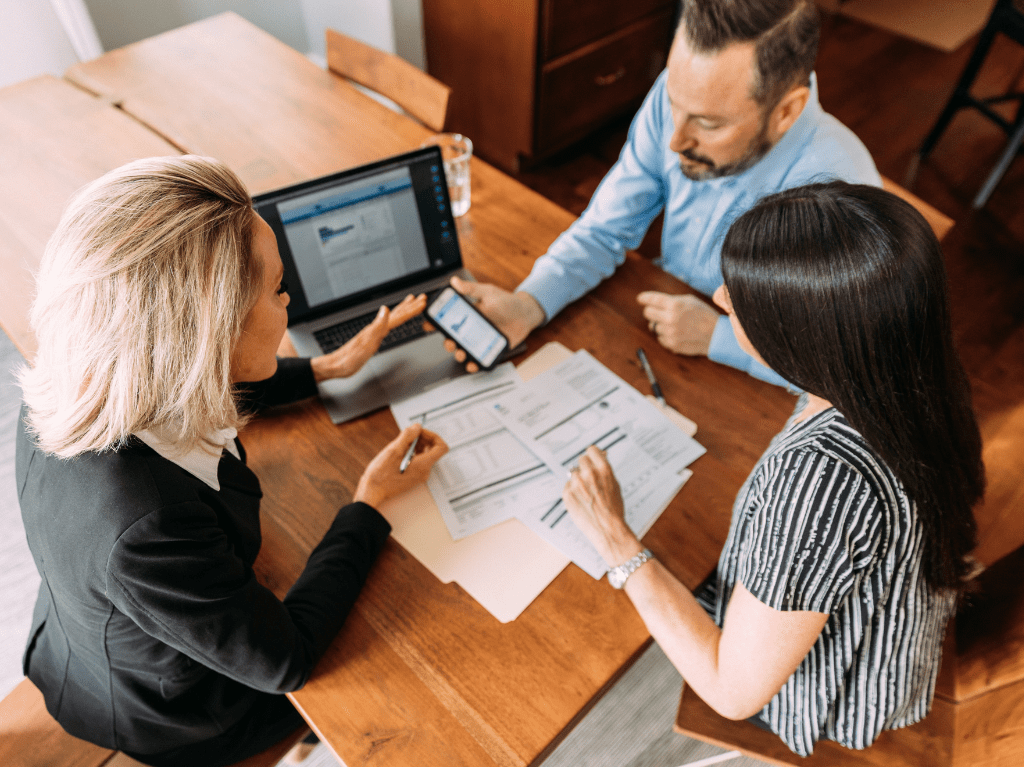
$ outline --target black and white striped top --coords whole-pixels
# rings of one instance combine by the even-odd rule
[[[715,621],[721,626],[733,587],[738,580],[760,601],[777,610],[818,611],[831,616],[806,658],[759,715],[797,755],[807,756],[819,738],[830,739],[850,748],[867,748],[882,730],[909,726],[926,716],[932,700],[946,622],[954,609],[955,597],[951,592],[936,592],[926,583],[923,571],[923,533],[914,505],[897,479],[834,407],[794,425],[793,420],[807,402],[804,394],[783,431],[775,437],[739,493],[733,511],[730,532],[719,562]]]

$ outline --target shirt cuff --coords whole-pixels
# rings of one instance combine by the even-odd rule
[[[735,336],[728,316],[720,316],[716,323],[709,348],[708,357],[713,361],[739,369],[758,379],[787,389],[796,394],[799,390],[775,372],[753,358],[741,348]]]
[[[545,273],[546,270],[535,265],[530,275],[516,288],[516,292],[525,292],[531,295],[538,303],[544,311],[545,317],[543,324],[547,322],[576,298],[559,287],[560,281]]]

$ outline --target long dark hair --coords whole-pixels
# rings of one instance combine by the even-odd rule
[[[880,188],[833,182],[792,189],[765,198],[733,224],[722,246],[722,270],[734,311],[754,348],[775,371],[801,388],[831,402],[897,476],[916,505],[925,533],[925,577],[935,588],[962,589],[971,568],[966,558],[975,544],[976,528],[972,507],[985,491],[980,436],[972,409],[968,381],[953,344],[947,292],[947,280],[940,246],[925,219],[909,204]]]

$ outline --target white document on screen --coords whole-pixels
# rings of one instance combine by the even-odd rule
[[[559,482],[547,465],[523,445],[497,418],[493,405],[496,399],[521,385],[521,379],[512,364],[506,363],[490,371],[462,377],[422,394],[392,405],[392,413],[401,428],[418,421],[441,436],[449,446],[449,452],[435,465],[427,484],[453,540],[458,540],[511,518],[538,516],[560,495],[564,481]]]
[[[686,467],[706,451],[703,447],[669,420],[659,408],[583,350],[547,371],[499,396],[493,407],[501,422],[550,468],[561,486],[588,446],[595,445],[605,451],[622,491],[627,523],[640,537],[648,530],[687,479]],[[608,568],[572,523],[558,494],[540,516],[519,517],[525,524],[551,541],[593,577],[600,577]]]

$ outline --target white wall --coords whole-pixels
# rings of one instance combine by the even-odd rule
[[[397,53],[418,66],[424,66],[421,0],[173,0],[85,0],[105,49],[109,50],[227,10],[232,10],[294,48],[322,62],[324,55],[324,29],[330,27],[389,52]]]
[[[421,69],[426,69],[425,49],[422,4],[421,0],[391,0],[395,34],[395,53]]]
[[[396,53],[420,68],[425,67],[421,0],[173,0],[77,0],[77,4],[88,10],[104,48],[109,50],[227,10],[233,10],[296,49],[323,64],[325,28],[332,27],[386,51]],[[59,76],[78,59],[49,0],[0,0],[0,87],[46,73]]]
[[[330,27],[385,51],[397,54],[421,69],[425,69],[422,11],[421,0],[348,0],[341,2],[334,0],[299,0],[305,18],[310,57],[322,62],[325,55],[324,44],[324,30]]]
[[[227,11],[233,11],[301,52],[306,52],[309,47],[300,4],[297,0],[85,0],[104,48],[109,50]],[[342,4],[350,0],[336,0]]]
[[[0,0],[0,87],[47,73],[59,76],[71,65],[77,62],[74,51],[50,3],[46,0]]]
[[[309,47],[307,53],[322,60],[325,55],[324,29],[331,28],[388,52],[395,52],[395,39],[391,3],[387,0],[346,0],[342,3],[335,0],[299,0],[305,20]]]

